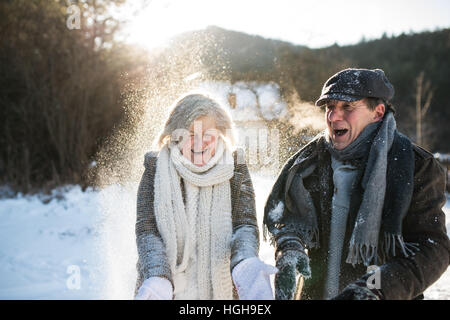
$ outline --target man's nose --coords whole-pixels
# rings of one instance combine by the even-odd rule
[[[334,108],[334,109],[329,111],[328,116],[328,121],[333,122],[341,120],[343,120],[343,110],[340,108]]]

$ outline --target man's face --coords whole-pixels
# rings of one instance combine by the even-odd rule
[[[334,148],[340,150],[344,149],[354,141],[368,124],[379,121],[381,120],[384,114],[384,105],[379,105],[373,110],[369,109],[364,99],[352,102],[333,100],[328,101],[326,105],[326,120],[330,137],[333,143]]]

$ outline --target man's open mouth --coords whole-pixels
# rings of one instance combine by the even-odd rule
[[[348,129],[334,129],[334,132],[335,136],[339,136],[337,137],[345,135],[348,131]]]

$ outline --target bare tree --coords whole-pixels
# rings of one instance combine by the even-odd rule
[[[422,70],[418,76],[417,75],[416,82],[416,137],[418,145],[423,145],[423,133],[422,129],[423,125],[423,119],[430,106],[434,91],[431,88],[431,84],[429,80],[425,82],[425,74]],[[422,104],[423,99],[426,101]]]

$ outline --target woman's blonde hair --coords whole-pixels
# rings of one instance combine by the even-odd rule
[[[157,140],[157,146],[160,148],[170,141],[174,132],[180,129],[188,130],[193,122],[200,117],[205,116],[209,116],[215,119],[216,128],[221,134],[233,146],[235,142],[231,117],[225,108],[219,104],[216,100],[204,93],[190,93],[181,97],[174,103],[171,111],[162,131]]]

